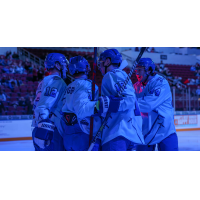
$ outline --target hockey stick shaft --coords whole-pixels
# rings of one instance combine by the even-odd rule
[[[95,92],[96,78],[96,74],[97,58],[97,47],[94,47],[94,60],[93,64],[92,77],[92,101],[94,101],[95,97]],[[90,131],[89,140],[89,144],[90,146],[93,136],[93,117],[91,117],[90,120]]]
[[[135,69],[135,68],[137,65],[143,54],[147,48],[148,47],[142,47],[140,52],[138,56],[134,62],[133,66],[129,74],[128,75],[128,76],[124,82],[119,92],[118,91],[118,96],[122,95],[121,94],[124,90],[132,75]],[[91,151],[93,148],[95,144],[98,137],[99,137],[105,126],[106,125],[111,113],[107,113],[107,114],[101,126],[93,140],[88,150],[89,151]]]

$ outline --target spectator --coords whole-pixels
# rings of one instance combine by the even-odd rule
[[[200,83],[200,76],[198,76],[196,80],[196,85],[199,85]]]
[[[0,90],[0,101],[6,101],[6,98],[5,93],[4,95],[1,89]]]
[[[200,70],[196,70],[195,72],[195,76],[200,76]]]
[[[197,82],[193,79],[189,78],[185,80],[184,83],[184,84],[191,85],[195,85],[196,83]]]
[[[6,53],[6,57],[5,55],[6,59],[9,59],[7,58],[11,55],[11,51],[7,51]]]
[[[153,46],[151,49],[151,53],[155,53],[155,50]]]
[[[0,65],[5,66],[6,64],[5,60],[2,55],[0,58]]]
[[[27,106],[27,102],[26,102],[24,97],[20,97],[19,100],[19,106],[23,106],[23,107]]]
[[[38,66],[34,66],[33,71],[33,82],[38,81]]]
[[[29,98],[31,98],[35,99],[36,96],[35,96],[33,91],[30,91]]]
[[[158,73],[163,73],[163,69],[161,69],[159,65],[156,65],[156,71],[160,72]]]
[[[27,102],[27,108],[28,106],[27,110],[27,114],[33,114],[33,107],[34,99],[31,97],[30,97]]]
[[[19,105],[17,101],[13,101],[12,103],[11,101],[11,105],[12,105],[14,109],[16,109],[18,105]]]
[[[28,73],[31,74],[33,73],[34,64],[32,62],[28,70]]]
[[[38,70],[38,81],[43,80],[44,73],[44,69],[40,66]]]
[[[1,85],[7,86],[8,85],[7,80],[5,75],[4,74],[1,80]]]
[[[4,110],[5,112],[5,108],[2,100],[0,100],[0,115],[2,115],[2,111]]]
[[[7,65],[10,65],[8,66],[12,65],[13,62],[12,57],[11,55],[7,61]]]
[[[200,93],[200,86],[198,86],[196,92],[196,93],[199,97]]]
[[[190,70],[192,71],[196,71],[196,67],[194,66],[195,65],[191,66]]]
[[[2,72],[5,73],[9,74],[10,73],[9,66],[5,65],[7,66],[5,66],[2,68]]]
[[[15,65],[11,65],[13,66],[10,66],[9,71],[10,74],[14,74],[15,72],[15,67],[16,69]]]
[[[19,56],[15,51],[12,56],[13,59],[19,59]]]
[[[197,62],[195,66],[195,67],[198,71],[200,68],[200,64]]]
[[[16,73],[21,74],[25,74],[25,70],[22,65],[22,61],[20,61],[19,64],[20,65],[16,67]]]
[[[27,58],[26,57],[24,64],[24,68],[28,71],[30,66],[31,66],[31,64]]]
[[[10,91],[14,92],[14,89],[17,88],[17,85],[13,79],[10,83],[9,81],[8,87],[12,90]]]
[[[135,47],[135,51],[138,52],[139,52],[139,48],[137,47]]]
[[[161,69],[164,69],[165,66],[162,60],[161,61],[160,65],[159,65]]]
[[[163,74],[168,77],[172,78],[171,73],[170,73],[168,68],[166,66],[163,71]]]

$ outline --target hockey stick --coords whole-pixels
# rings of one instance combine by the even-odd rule
[[[96,77],[96,73],[97,57],[97,47],[94,47],[94,60],[93,64],[92,77],[92,101],[94,101],[95,97],[95,91]],[[89,144],[90,146],[93,136],[93,117],[91,117],[90,120],[90,131],[89,140]]]
[[[135,68],[137,65],[143,54],[147,48],[148,47],[142,47],[140,52],[138,56],[134,62],[133,66],[129,74],[128,75],[128,76],[124,82],[118,93],[118,96],[122,95],[121,94],[124,90],[132,75],[135,69]],[[106,125],[111,113],[108,112],[102,124],[93,140],[88,150],[89,151],[91,151],[93,148],[95,144],[98,137],[99,137],[103,130]]]

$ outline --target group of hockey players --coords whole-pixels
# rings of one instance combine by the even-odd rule
[[[95,99],[92,101],[92,82],[89,78],[90,66],[87,60],[81,56],[72,57],[69,61],[61,53],[52,53],[47,56],[45,62],[45,68],[49,71],[49,76],[45,77],[40,83],[36,92],[36,97],[34,103],[34,117],[32,125],[33,129],[32,133],[33,143],[36,151],[87,151],[89,147],[90,119],[93,116],[93,138],[94,138],[107,114],[111,114],[101,134],[96,141],[93,151],[153,151],[157,148],[160,151],[178,151],[178,141],[174,123],[172,100],[170,88],[166,79],[155,73],[155,63],[149,58],[141,58],[135,69],[135,72],[138,82],[133,85],[130,79],[123,92],[118,97],[118,93],[127,78],[127,74],[120,68],[122,61],[122,57],[117,49],[108,49],[100,54],[98,61],[98,67],[103,76],[101,88],[101,96],[99,96],[99,91],[97,86],[95,86]]]

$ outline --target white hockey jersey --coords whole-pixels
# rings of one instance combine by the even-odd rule
[[[36,97],[34,101],[34,118],[32,122],[32,127],[37,127],[38,123],[39,122],[44,119],[49,119],[54,122],[55,126],[59,128],[60,121],[63,117],[61,110],[62,109],[63,99],[64,93],[67,87],[65,83],[62,78],[57,75],[50,75],[46,77],[39,84],[36,93]]]
[[[92,97],[92,81],[87,79],[75,79],[75,81],[68,85],[65,94],[63,104],[62,112],[67,113],[72,113],[76,114],[78,122],[82,131],[89,135],[90,132],[90,118],[94,113],[94,109],[96,102],[97,101],[91,101]],[[93,136],[95,136],[101,124],[101,118],[97,116],[95,118],[94,116],[93,127]],[[95,100],[98,100],[99,95],[99,91],[97,86],[95,86]],[[64,129],[64,124],[63,127]]]
[[[116,113],[111,113],[111,117],[108,119],[107,124],[104,129],[102,135],[102,145],[107,142],[119,136],[122,136],[133,142],[137,144],[144,144],[144,139],[142,133],[142,117],[141,117],[136,98],[134,89],[131,80],[130,80],[126,86],[124,91],[122,93],[123,100],[120,103],[119,111]],[[112,95],[117,96],[118,92],[123,84],[127,77],[127,73],[119,69],[115,69],[105,74],[105,75],[102,81],[101,91],[101,95],[108,96]]]
[[[160,142],[171,134],[176,132],[174,122],[174,113],[172,103],[172,97],[169,85],[166,79],[161,76],[157,74],[146,84],[145,88],[142,83],[138,82],[134,84],[134,86],[138,100],[139,106],[143,120],[143,133],[145,141],[145,144],[150,145],[156,144]]]

